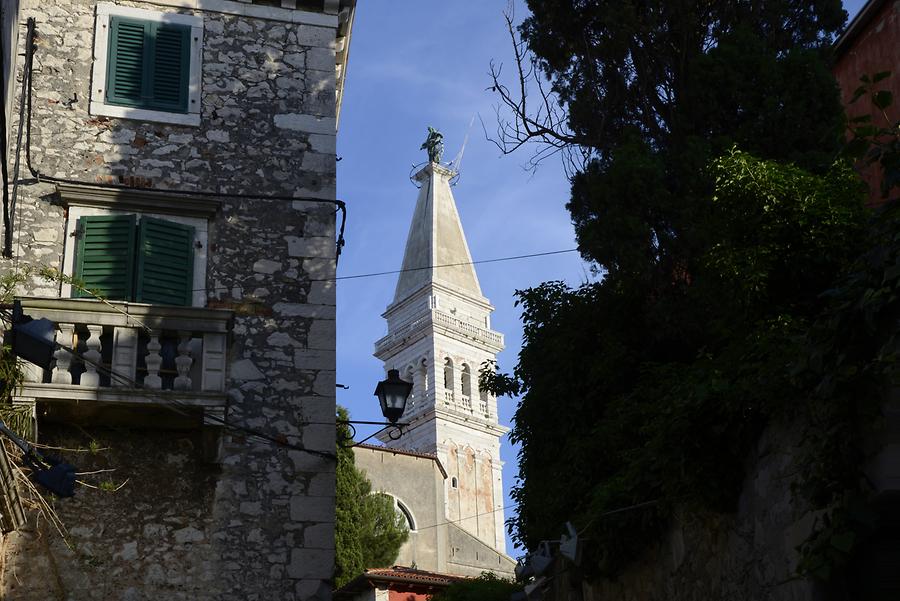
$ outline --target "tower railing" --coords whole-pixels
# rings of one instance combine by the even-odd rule
[[[399,343],[417,331],[426,328],[431,324],[435,324],[459,333],[467,338],[482,342],[496,348],[503,348],[504,344],[503,335],[488,329],[469,323],[444,312],[435,309],[428,314],[418,318],[397,328],[393,331],[375,342],[376,354]]]

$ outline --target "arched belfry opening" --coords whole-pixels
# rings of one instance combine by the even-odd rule
[[[454,366],[451,358],[447,357],[444,362],[443,382],[445,397],[445,403],[452,404],[455,402],[454,393]]]

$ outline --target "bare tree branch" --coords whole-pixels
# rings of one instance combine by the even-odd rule
[[[519,38],[515,31],[511,9],[506,9],[504,15],[514,54],[515,65],[516,89],[515,93],[502,80],[503,64],[490,63],[491,90],[498,96],[499,104],[494,108],[497,127],[493,134],[489,134],[483,120],[481,122],[486,138],[495,145],[502,154],[511,154],[528,144],[534,144],[536,149],[525,165],[530,170],[534,170],[540,162],[559,153],[563,153],[567,174],[571,172],[590,158],[591,153],[586,144],[568,126],[568,120],[562,103],[556,93],[543,82],[537,60],[529,55],[525,41]],[[534,92],[538,95],[534,108],[530,101],[528,92]]]

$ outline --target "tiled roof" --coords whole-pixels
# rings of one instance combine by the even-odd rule
[[[426,571],[400,566],[394,566],[390,568],[369,569],[333,593],[335,599],[348,598],[363,590],[369,590],[378,586],[387,587],[398,584],[422,588],[430,590],[437,589],[442,589],[456,582],[468,579],[468,577]]]
[[[357,448],[369,449],[378,451],[427,459],[434,460],[445,479],[448,477],[447,473],[436,454],[423,453],[401,449],[392,448],[384,446],[365,444],[365,443],[353,445]]]
[[[375,581],[381,579],[395,581],[401,580],[406,582],[448,586],[453,583],[467,578],[462,576],[438,573],[400,566],[394,566],[390,568],[370,569],[365,571],[364,576],[371,581]]]

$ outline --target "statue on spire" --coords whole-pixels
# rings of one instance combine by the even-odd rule
[[[443,151],[443,137],[441,133],[430,126],[428,128],[428,135],[425,141],[420,148],[424,150],[428,153],[429,161],[435,163],[440,163]]]

